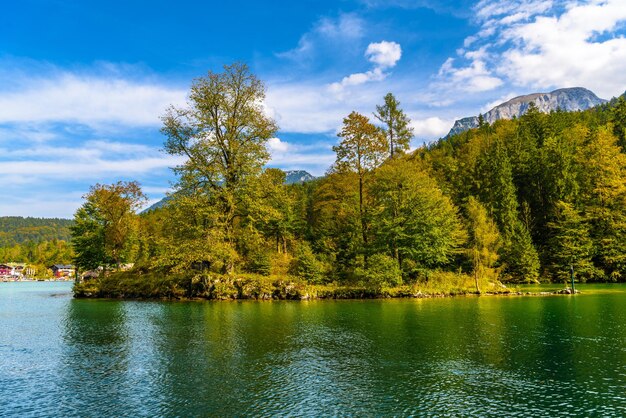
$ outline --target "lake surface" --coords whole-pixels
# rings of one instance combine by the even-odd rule
[[[584,293],[576,296],[518,297],[464,297],[443,299],[287,302],[150,302],[71,299],[70,283],[0,283],[0,416],[255,416],[386,415],[626,416],[626,285],[580,287]]]

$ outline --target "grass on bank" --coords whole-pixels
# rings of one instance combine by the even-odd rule
[[[298,277],[286,275],[274,275],[266,276],[255,274],[218,275],[214,274],[181,275],[163,274],[153,272],[143,273],[130,271],[112,273],[104,277],[76,283],[74,287],[75,297],[129,298],[148,299],[190,299],[227,300],[250,299],[262,300],[349,299],[396,297],[422,297],[459,295],[476,293],[474,277],[461,273],[432,271],[427,279],[396,286],[369,284],[340,285],[336,283],[320,284],[311,284]],[[481,280],[480,287],[482,292],[491,293],[507,293],[511,291],[498,283],[490,283],[486,280]]]

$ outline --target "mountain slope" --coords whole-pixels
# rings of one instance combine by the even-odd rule
[[[519,117],[526,113],[531,102],[533,102],[541,112],[547,113],[559,109],[566,111],[574,111],[585,110],[607,102],[607,101],[598,97],[591,91],[580,87],[557,89],[549,93],[537,93],[526,95],[516,97],[491,109],[483,115],[485,122],[492,123],[501,119],[511,119],[514,117]],[[478,127],[478,116],[472,116],[457,120],[448,134],[450,136]]]

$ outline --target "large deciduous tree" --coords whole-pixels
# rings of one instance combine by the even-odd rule
[[[354,111],[343,120],[343,128],[338,135],[341,139],[339,145],[332,147],[336,154],[335,168],[340,172],[353,172],[357,174],[359,186],[359,212],[363,242],[366,246],[368,241],[367,234],[366,216],[364,202],[364,183],[367,173],[377,167],[384,159],[388,144],[385,136],[380,129],[373,125],[366,116]]]
[[[469,257],[472,263],[473,270],[473,274],[475,281],[476,291],[480,293],[480,289],[479,282],[484,278],[488,278],[497,279],[497,273],[494,267],[498,260],[498,253],[501,243],[500,235],[495,223],[489,216],[484,206],[476,199],[470,195],[467,205],[467,212],[468,224],[470,236],[468,252]]]
[[[91,188],[88,194],[84,196],[86,201],[77,211],[74,217],[74,224],[71,229],[72,233],[72,242],[75,253],[75,262],[79,269],[92,269],[114,265],[118,266],[131,258],[138,227],[138,218],[136,212],[145,201],[145,196],[137,182],[118,182],[110,185],[97,184]]]
[[[370,190],[373,202],[372,219],[372,229],[376,239],[377,249],[387,253],[397,260],[399,266],[406,264],[421,268],[433,268],[444,267],[452,261],[467,237],[456,208],[449,197],[445,196],[434,180],[417,164],[404,158],[398,158],[387,162],[376,170]]]
[[[194,80],[186,107],[171,107],[163,117],[162,133],[166,136],[165,149],[170,154],[186,157],[186,161],[174,169],[180,175],[178,186],[188,196],[202,196],[200,200],[213,206],[215,212],[201,224],[206,231],[197,238],[202,239],[202,235],[222,236],[226,245],[236,248],[236,227],[247,215],[246,211],[250,206],[245,203],[254,179],[261,173],[263,166],[269,159],[266,143],[277,132],[277,124],[264,112],[263,101],[266,93],[263,83],[251,73],[245,64],[236,63],[225,67],[222,73],[209,72],[205,77]],[[220,234],[208,233],[208,228],[217,228],[222,230]],[[232,271],[234,266],[228,265],[226,270]]]

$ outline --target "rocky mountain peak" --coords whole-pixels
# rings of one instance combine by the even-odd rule
[[[539,111],[546,113],[560,109],[566,111],[574,111],[585,110],[596,106],[606,102],[606,100],[600,98],[589,90],[581,87],[575,87],[571,88],[561,88],[548,93],[535,93],[516,97],[493,108],[483,115],[484,120],[490,124],[501,119],[511,119],[514,117],[519,117],[526,113],[531,102],[535,104]],[[457,120],[447,136],[455,135],[470,129],[478,127],[478,116],[472,116]]]
[[[315,179],[315,177],[306,171],[302,170],[288,170],[284,172],[286,177],[285,179],[285,183],[288,184],[302,183],[310,181]]]

